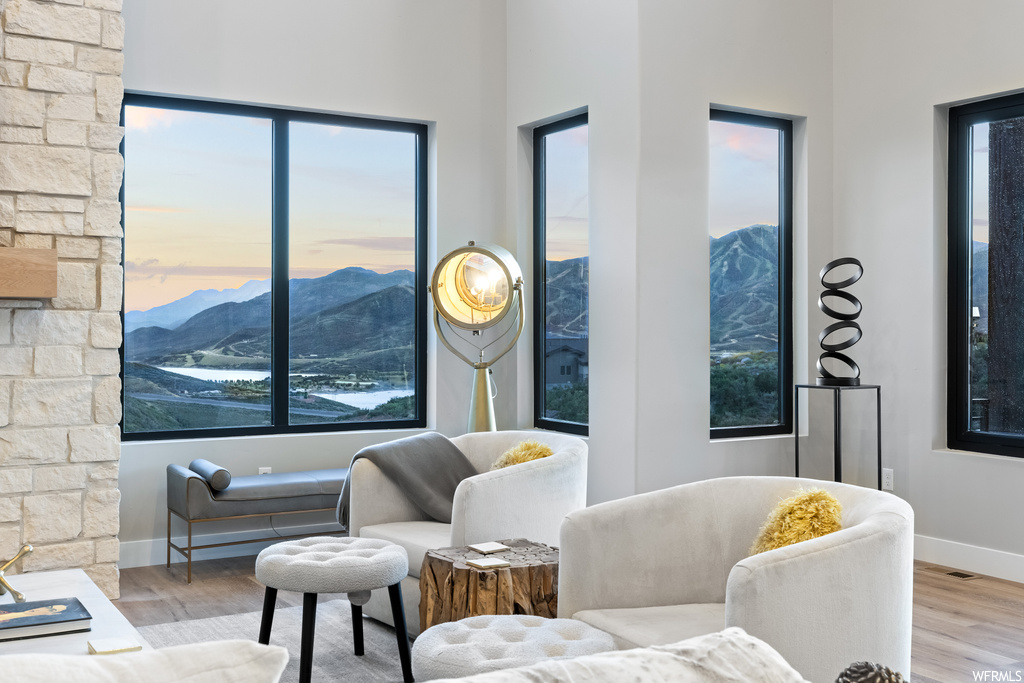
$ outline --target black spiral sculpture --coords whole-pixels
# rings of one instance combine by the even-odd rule
[[[862,304],[854,295],[842,290],[859,281],[863,274],[863,266],[857,258],[845,257],[831,261],[824,266],[819,275],[821,284],[824,288],[818,299],[818,305],[821,311],[831,318],[840,321],[828,325],[820,332],[818,339],[822,352],[817,361],[817,370],[821,376],[815,380],[818,386],[859,386],[860,369],[854,360],[842,352],[856,344],[862,338],[862,329],[856,321],[862,311]],[[837,282],[826,281],[827,275],[834,269],[844,265],[854,265],[857,270],[850,278]],[[852,371],[852,376],[838,376],[827,370],[822,362],[826,359],[833,359],[846,365]],[[841,299],[853,306],[854,310],[848,314],[831,308],[825,300],[829,298]],[[846,329],[853,331],[850,337],[842,341],[831,343],[826,341],[829,336]]]

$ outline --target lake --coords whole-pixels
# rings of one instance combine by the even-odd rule
[[[369,409],[374,408],[387,402],[393,398],[412,395],[414,391],[410,389],[363,391],[317,392],[310,395],[342,403],[362,409]],[[160,367],[158,369],[207,381],[258,381],[270,377],[269,371],[246,370],[233,370],[193,367],[186,368]],[[315,374],[303,374],[300,376],[315,376]]]

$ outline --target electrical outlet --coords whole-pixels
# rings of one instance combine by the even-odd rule
[[[889,468],[882,468],[882,489],[888,491],[894,491],[894,478],[893,469]]]
[[[272,467],[259,467],[258,470],[258,474],[260,475],[267,474],[271,474],[272,472]],[[891,475],[891,470],[890,473]]]

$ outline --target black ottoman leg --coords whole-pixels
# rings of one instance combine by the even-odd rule
[[[410,646],[407,631],[400,581],[388,587],[389,594],[398,644],[400,659],[405,683],[413,683],[414,680],[411,669]]]
[[[363,634],[363,623],[361,606],[353,603],[351,607],[354,647],[354,654],[361,657],[364,653]]]
[[[304,593],[303,602],[300,654],[299,683],[310,683],[311,677],[317,598],[317,593]]]
[[[277,595],[277,589],[267,586],[265,592],[265,597],[258,642],[265,645],[269,643]]]

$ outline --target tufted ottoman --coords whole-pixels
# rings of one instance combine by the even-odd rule
[[[409,642],[405,622],[400,583],[409,571],[406,551],[400,546],[383,540],[363,538],[310,537],[276,544],[263,550],[256,559],[256,578],[266,586],[265,599],[259,637],[259,643],[269,644],[278,589],[304,593],[303,603],[299,683],[308,683],[311,679],[313,642],[318,593],[347,593],[352,607],[354,650],[357,656],[363,655],[362,605],[369,600],[371,590],[388,587],[404,680],[412,683]]]
[[[608,651],[616,649],[612,636],[580,621],[569,619],[548,619],[536,616],[520,615],[482,615],[433,626],[421,634],[416,640],[412,650],[413,672],[420,681],[444,678],[454,678],[532,664],[549,659],[568,658]]]

